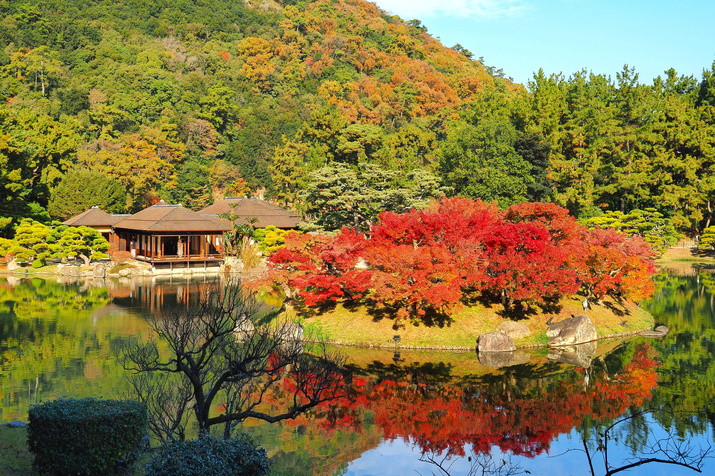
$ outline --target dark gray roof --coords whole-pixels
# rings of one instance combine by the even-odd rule
[[[110,227],[122,218],[113,216],[96,207],[93,207],[67,220],[61,224],[72,226],[105,227]]]
[[[231,213],[237,216],[237,223],[248,223],[247,219],[254,218],[258,220],[253,225],[258,228],[263,228],[270,225],[280,228],[287,229],[296,228],[300,220],[300,216],[293,212],[259,199],[242,197],[230,197],[222,200],[199,211],[202,215],[214,216]],[[223,223],[229,223],[228,220],[223,219]]]
[[[230,229],[230,226],[213,217],[203,215],[184,208],[180,205],[169,205],[162,202],[124,218],[113,225],[115,229],[120,229],[156,232],[207,232],[222,233]]]

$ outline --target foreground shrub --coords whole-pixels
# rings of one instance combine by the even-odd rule
[[[29,412],[28,442],[30,450],[34,455],[36,469],[42,473],[88,475],[113,473],[133,463],[142,452],[142,441],[147,432],[147,410],[144,404],[134,401],[88,399],[60,399],[32,407]]]
[[[150,476],[198,476],[209,475],[218,476],[253,475],[260,476],[268,473],[268,461],[265,450],[256,446],[247,435],[242,435],[238,438],[229,440],[222,440],[207,436],[197,440],[183,441],[172,441],[160,447],[147,465],[145,475]]]

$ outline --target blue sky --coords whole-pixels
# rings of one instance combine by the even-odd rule
[[[584,68],[599,74],[614,76],[626,64],[635,68],[641,82],[651,83],[652,79],[672,67],[680,74],[692,75],[700,80],[703,69],[709,69],[715,59],[715,1],[711,0],[378,0],[372,0],[380,7],[405,19],[419,18],[432,35],[440,38],[447,47],[458,43],[474,53],[475,58],[484,57],[485,63],[503,69],[505,75],[525,84],[540,67],[548,74],[560,72],[567,76]]]

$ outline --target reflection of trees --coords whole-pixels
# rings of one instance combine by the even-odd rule
[[[507,455],[494,457],[493,454],[472,452],[468,459],[469,463],[469,468],[465,471],[460,469],[459,474],[467,476],[513,476],[528,473],[517,464],[513,462],[511,456]],[[433,474],[448,476],[452,475],[452,468],[454,461],[450,452],[438,452],[431,451],[421,454],[420,461],[432,464],[437,468],[437,472]]]
[[[224,438],[230,438],[233,426],[249,418],[259,419],[270,423],[291,419],[323,402],[342,396],[342,375],[338,372],[339,358],[324,351],[313,355],[304,351],[295,324],[260,324],[256,318],[255,300],[237,281],[208,287],[198,294],[193,304],[178,306],[149,319],[148,324],[156,334],[156,339],[127,346],[122,353],[124,366],[139,378],[134,385],[138,398],[149,405],[152,431],[161,441],[185,437],[186,414],[192,413],[201,434],[207,434],[213,425],[224,425]],[[281,382],[287,395],[277,413],[261,407]],[[216,404],[223,401],[216,413]]]
[[[471,448],[475,453],[488,454],[494,446],[516,455],[535,456],[547,450],[552,440],[560,434],[567,433],[585,421],[603,420],[618,417],[631,406],[640,406],[648,398],[656,382],[655,363],[652,352],[646,344],[634,348],[630,359],[618,372],[610,373],[605,369],[593,373],[590,385],[584,388],[582,373],[570,372],[534,380],[513,374],[479,383],[461,385],[454,382],[428,383],[414,376],[401,380],[380,380],[354,376],[352,382],[353,399],[326,403],[313,416],[322,418],[324,424],[359,431],[361,413],[369,412],[387,440],[399,438],[412,442],[424,451],[464,456],[465,448]]]
[[[713,305],[715,290],[710,284],[713,280],[712,272],[702,270],[694,276],[679,276],[663,272],[656,277],[657,290],[654,296],[645,306],[658,320],[670,328],[671,332],[662,339],[654,342],[661,363],[659,367],[659,388],[654,392],[653,407],[666,410],[652,416],[667,429],[674,428],[681,437],[691,432],[701,434],[708,432],[708,424],[715,424],[715,360],[711,357],[715,352],[715,309]]]
[[[713,451],[711,445],[703,446],[695,445],[687,439],[680,438],[675,431],[670,430],[654,421],[647,422],[645,417],[650,414],[655,415],[666,412],[658,411],[654,412],[638,411],[617,420],[592,436],[590,443],[585,435],[582,440],[590,471],[593,476],[597,474],[594,464],[593,452],[601,453],[603,462],[605,476],[609,476],[638,467],[652,463],[680,466],[700,473],[703,468],[705,459],[712,457]],[[615,464],[613,459],[609,457],[609,450],[612,443],[618,443],[619,438],[616,433],[620,425],[627,425],[632,426],[636,422],[640,422],[646,425],[645,432],[641,429],[635,431],[631,428],[627,430],[628,439],[636,440],[630,444],[633,456]]]
[[[61,284],[54,281],[35,278],[21,281],[14,286],[0,280],[0,388],[2,419],[25,419],[29,405],[50,398],[65,396],[117,396],[123,385],[123,371],[116,363],[111,350],[112,342],[125,339],[143,327],[130,317],[118,320],[94,318],[96,312],[110,301],[104,287],[90,288],[74,284]]]

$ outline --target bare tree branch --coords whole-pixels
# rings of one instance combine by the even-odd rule
[[[149,326],[156,334],[156,340],[145,343],[134,343],[126,346],[120,355],[123,366],[134,374],[136,394],[148,401],[147,392],[176,392],[177,401],[169,404],[168,396],[157,396],[154,407],[158,417],[153,432],[163,440],[181,434],[189,401],[201,433],[207,433],[212,425],[225,424],[224,436],[228,438],[235,424],[251,417],[271,422],[294,418],[321,403],[342,396],[342,376],[339,371],[342,358],[327,352],[325,346],[314,346],[313,353],[305,353],[295,323],[257,324],[255,298],[236,281],[206,288],[191,305],[172,308],[149,319]],[[284,382],[291,382],[292,397],[286,407],[274,415],[258,409],[268,392]],[[145,375],[172,374],[181,379],[181,384],[170,387],[159,378],[148,379]],[[211,413],[219,396],[225,399],[222,413],[216,416]],[[176,413],[173,419],[168,416],[169,410]],[[166,402],[162,408],[160,402]]]

